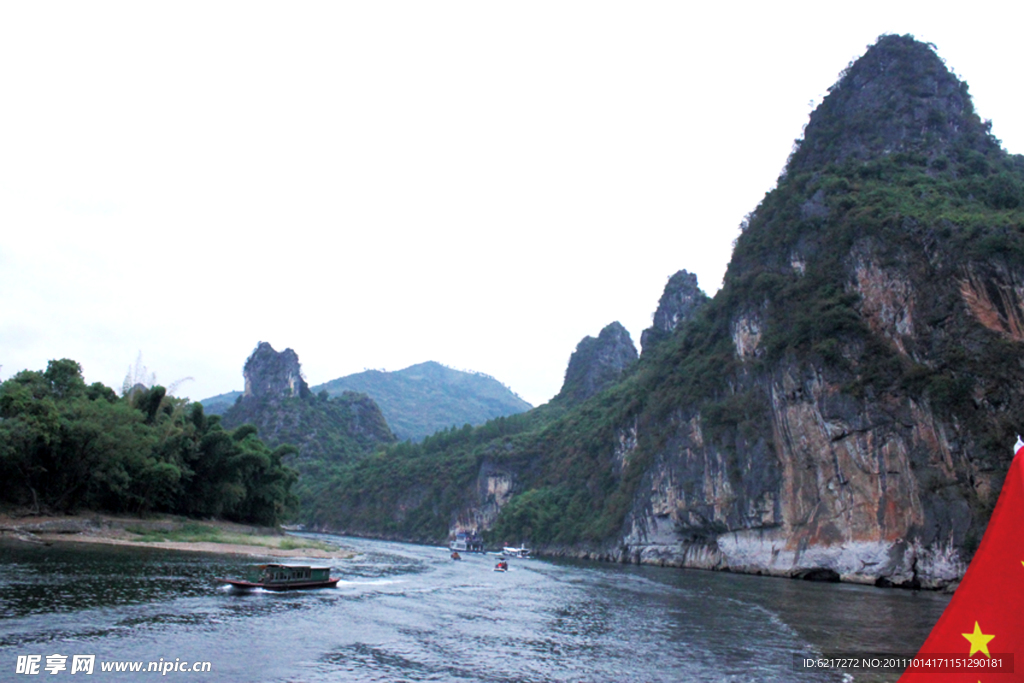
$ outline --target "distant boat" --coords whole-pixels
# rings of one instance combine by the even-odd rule
[[[262,588],[268,590],[279,591],[333,587],[339,582],[340,578],[330,576],[330,567],[319,567],[273,564],[255,565],[250,569],[245,579],[238,579],[218,578],[217,581],[241,589]]]
[[[523,559],[529,558],[531,551],[522,546],[516,548],[507,546],[503,548],[503,554],[511,557],[515,557]]]
[[[475,532],[469,532],[459,531],[456,535],[454,540],[450,543],[449,548],[454,551],[465,552],[474,552],[481,553],[485,552],[483,541]]]

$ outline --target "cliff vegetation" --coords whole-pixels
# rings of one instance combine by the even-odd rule
[[[460,528],[485,529],[495,542],[530,542],[542,550],[631,561],[910,586],[938,586],[958,579],[982,534],[1011,458],[1011,446],[1024,410],[1024,158],[1006,153],[974,111],[966,85],[950,72],[931,46],[907,36],[883,36],[842,73],[812,117],[776,185],[745,220],[722,288],[713,299],[674,291],[689,278],[673,278],[661,303],[678,301],[683,314],[657,315],[639,361],[626,365],[615,381],[577,402],[558,400],[519,416],[445,434],[419,446],[391,447],[324,485],[313,516],[322,524],[361,532],[438,540]]]

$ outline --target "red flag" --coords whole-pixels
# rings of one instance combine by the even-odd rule
[[[1018,437],[1014,457],[982,540],[964,577],[953,597],[919,652],[914,663],[899,679],[900,683],[954,682],[975,683],[1024,680],[1024,454],[1024,442]],[[1014,673],[1007,673],[1010,658]]]

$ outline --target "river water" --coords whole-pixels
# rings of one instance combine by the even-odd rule
[[[357,539],[324,537],[358,551],[354,559],[333,561],[339,587],[312,591],[239,593],[217,586],[214,577],[239,574],[252,558],[70,543],[44,547],[11,542],[0,543],[0,681],[149,680],[315,682],[323,681],[594,682],[887,681],[898,677],[893,673],[794,670],[794,656],[833,652],[915,652],[948,602],[948,595],[664,568],[511,559],[508,573],[493,572],[494,556],[467,555],[453,563],[444,549]],[[162,660],[166,662],[210,662],[209,672],[101,672],[101,663]],[[42,656],[38,675],[17,674],[18,656]],[[73,655],[95,655],[93,674],[71,673]],[[46,672],[47,655],[67,655],[66,670]]]

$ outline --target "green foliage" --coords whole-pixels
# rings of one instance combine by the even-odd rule
[[[579,500],[573,497],[571,491],[565,487],[530,489],[514,498],[503,508],[501,516],[488,536],[496,543],[517,545],[524,539],[529,539],[531,543],[547,545],[570,539],[563,539],[567,535],[562,528],[561,521],[574,503],[579,504]]]
[[[771,453],[771,388],[781,372],[809,372],[835,392],[822,400],[836,411],[895,420],[907,406],[926,406],[971,452],[977,471],[998,470],[1006,465],[1006,448],[1024,411],[1024,371],[1019,344],[983,327],[966,310],[957,282],[974,266],[1015,274],[1024,268],[1024,157],[1007,155],[974,112],[966,87],[947,71],[930,47],[905,36],[885,36],[878,47],[848,69],[813,116],[780,181],[743,224],[722,288],[713,300],[669,338],[649,349],[622,381],[578,406],[549,405],[474,429],[446,430],[418,445],[400,444],[361,462],[325,474],[310,519],[368,533],[441,541],[457,513],[476,500],[478,477],[491,470],[515,472],[515,488],[492,530],[491,541],[557,545],[608,541],[620,531],[645,474],[658,456],[672,450],[682,421],[700,419],[705,450],[724,455],[730,480],[758,477],[771,484],[770,466],[737,457],[743,452]],[[905,279],[914,297],[912,316],[900,322],[915,327],[896,341],[866,313],[859,279],[885,271]],[[987,514],[965,469],[957,485],[929,477],[924,495],[955,495],[972,507],[971,535],[977,536]],[[762,324],[757,354],[738,360],[731,327],[743,315],[755,316]],[[631,426],[637,441],[626,463],[614,451]],[[871,286],[882,289],[893,284],[883,278]],[[1006,304],[991,294],[995,307]]]
[[[340,396],[324,400],[311,393],[305,397],[247,397],[228,410],[222,417],[224,425],[247,431],[259,429],[262,438],[272,445],[295,444],[299,456],[292,460],[301,468],[319,462],[342,462],[360,458],[382,444],[393,442],[394,437],[376,405],[364,395],[346,392]]]
[[[168,397],[162,386],[133,392],[119,400],[113,390],[98,383],[86,387],[78,363],[65,359],[50,362],[45,372],[23,371],[0,385],[0,477],[5,483],[0,500],[60,511],[87,509],[140,513],[155,511],[222,517],[271,525],[290,513],[296,504],[290,489],[297,476],[281,462],[288,449],[271,452],[256,436],[254,428],[246,428],[233,434],[223,431],[217,418],[207,419],[199,405]]]
[[[527,411],[532,407],[495,379],[483,374],[458,371],[434,362],[426,362],[395,372],[370,370],[340,378],[312,388],[313,392],[324,391],[337,398],[347,391],[365,393],[378,404],[392,430],[400,440],[410,439],[416,441],[453,425],[480,424],[488,420]]]

